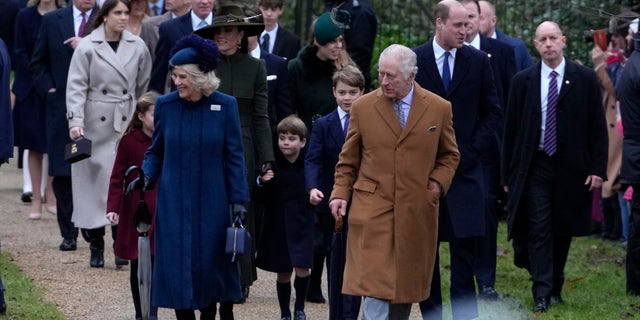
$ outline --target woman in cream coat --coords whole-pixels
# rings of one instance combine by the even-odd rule
[[[106,202],[109,179],[114,161],[117,142],[134,113],[136,98],[142,94],[148,85],[151,66],[151,59],[147,48],[143,41],[126,30],[131,6],[129,0],[106,0],[96,16],[94,31],[82,40],[73,55],[69,71],[66,94],[67,112],[71,139],[75,140],[83,136],[92,141],[92,157],[72,164],[73,215],[72,220],[76,227],[81,228],[83,237],[90,243],[91,254],[90,267],[104,267],[103,257],[105,225],[109,224],[106,218]]]

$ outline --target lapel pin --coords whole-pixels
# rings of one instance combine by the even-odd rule
[[[221,110],[221,106],[217,104],[213,104],[210,106],[210,110],[213,111],[219,111]]]
[[[488,58],[491,58],[493,56],[490,54],[491,53],[487,54]]]
[[[570,84],[570,81],[569,80],[565,80],[565,84],[568,84],[566,85]]]
[[[432,126],[428,128],[429,133],[430,132],[432,132],[436,131],[436,126]]]

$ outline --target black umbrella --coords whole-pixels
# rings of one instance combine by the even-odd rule
[[[138,203],[138,207],[134,215],[134,223],[137,227],[139,233],[138,242],[138,278],[140,301],[142,316],[143,320],[149,320],[151,304],[150,302],[151,288],[152,266],[150,247],[150,243],[148,235],[152,220],[152,218],[145,200],[145,195],[144,188],[140,188],[140,198]],[[139,181],[144,181],[144,173],[141,167],[136,166],[132,166],[126,171],[125,175],[127,178],[132,171],[137,171]]]
[[[346,252],[345,248],[346,244],[346,237],[343,233],[343,217],[339,216],[336,220],[334,233],[332,238],[330,258],[329,279],[328,291],[329,293],[329,319],[334,320],[341,319],[343,306],[341,290],[343,282],[343,278],[344,266],[346,258]]]

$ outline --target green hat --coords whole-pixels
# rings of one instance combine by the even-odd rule
[[[338,21],[332,17],[333,9],[332,13],[326,12],[317,18],[314,28],[314,35],[316,40],[320,45],[324,45],[334,40],[344,33],[344,31],[348,26],[349,13],[345,10],[339,10],[342,16],[346,15],[347,20],[344,24],[342,19]]]

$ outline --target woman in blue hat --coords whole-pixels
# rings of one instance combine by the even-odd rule
[[[152,284],[152,306],[175,309],[177,319],[195,319],[194,310],[200,309],[202,320],[215,319],[216,302],[229,302],[220,306],[221,319],[233,319],[232,301],[240,299],[241,295],[238,266],[225,252],[226,228],[231,225],[230,206],[234,214],[245,210],[241,204],[249,201],[239,112],[236,98],[217,91],[220,81],[214,72],[219,60],[219,51],[215,43],[193,34],[180,40],[173,49],[169,63],[172,79],[178,90],[157,98],[154,114],[155,127],[152,144],[145,156],[143,164],[144,178],[130,184],[131,189],[136,188],[151,189],[155,181],[159,180],[155,221],[155,257]]]

